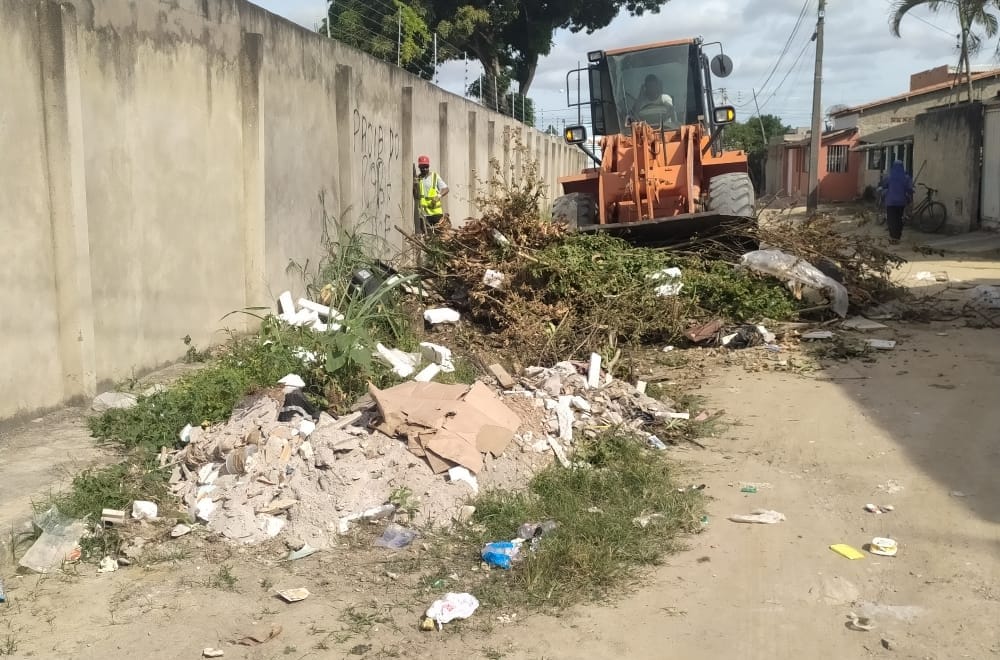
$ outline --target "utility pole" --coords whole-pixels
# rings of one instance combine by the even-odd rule
[[[822,67],[824,27],[826,0],[818,0],[818,18],[814,37],[816,45],[813,102],[812,130],[810,149],[809,182],[807,204],[807,209],[811,214],[817,210],[819,201],[819,167],[823,124],[822,109]]]

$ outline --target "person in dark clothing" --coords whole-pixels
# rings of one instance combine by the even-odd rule
[[[904,208],[911,201],[914,190],[912,177],[905,171],[905,167],[902,161],[897,160],[892,165],[890,171],[881,186],[885,191],[885,200],[887,223],[891,242],[896,243],[900,240],[902,232]]]

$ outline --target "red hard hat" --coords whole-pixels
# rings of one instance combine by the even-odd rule
[[[430,161],[429,157],[425,155],[421,155],[418,159],[418,165],[421,166],[425,165],[429,166],[430,165]]]

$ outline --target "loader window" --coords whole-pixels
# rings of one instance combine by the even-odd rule
[[[698,70],[697,49],[690,45],[677,45],[650,49],[608,57],[609,75],[612,85],[616,109],[623,132],[628,132],[629,121],[642,120],[657,128],[676,128],[684,124],[697,123],[699,114],[705,114],[700,107],[701,85]]]

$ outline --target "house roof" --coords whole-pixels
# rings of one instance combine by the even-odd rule
[[[832,117],[841,117],[856,114],[898,102],[902,102],[929,94],[958,87],[966,83],[964,79],[946,82],[911,91],[905,93],[845,109],[831,114]],[[1000,68],[980,73],[973,73],[972,78],[973,83],[983,81],[1000,79]]]
[[[846,128],[827,132],[822,134],[821,138],[824,143],[834,140],[839,139],[856,132],[857,128]],[[788,146],[808,145],[811,141],[811,134],[807,134],[803,136],[785,136],[797,139],[787,140],[783,145]]]
[[[882,130],[876,131],[860,137],[861,142],[874,145],[879,145],[885,143],[902,141],[913,137],[915,124],[912,120]]]

